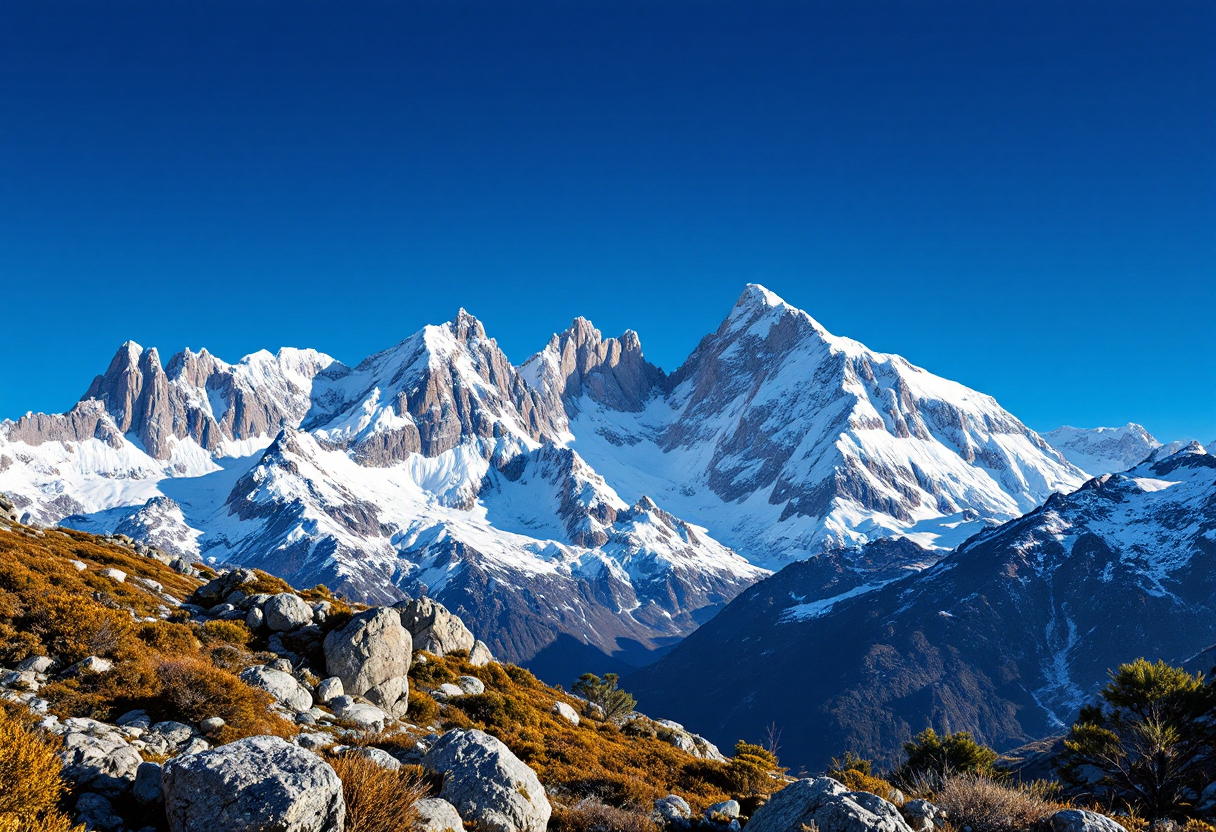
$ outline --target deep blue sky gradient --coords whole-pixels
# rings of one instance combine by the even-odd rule
[[[1161,438],[1216,438],[1216,3],[1163,0],[776,3],[763,0],[321,3],[317,2],[133,3],[5,0],[0,18],[0,417],[68,408],[126,338],[170,352],[204,346],[229,361],[261,347],[313,346],[351,363],[467,306],[518,363],[579,314],[611,334],[635,328],[650,358],[670,370],[725,316],[746,281],[761,282],[839,333],[990,393],[1035,429],[1142,422]]]

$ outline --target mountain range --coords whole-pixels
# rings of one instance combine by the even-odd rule
[[[0,424],[0,486],[30,521],[131,535],[184,558],[256,565],[300,585],[322,582],[352,597],[382,602],[427,592],[459,612],[498,654],[558,677],[598,660],[627,668],[649,662],[774,569],[895,536],[916,543],[923,555],[868,559],[861,588],[928,565],[978,531],[1029,512],[1053,494],[1077,489],[1087,475],[990,397],[829,331],[761,286],[749,285],[724,320],[672,374],[646,361],[635,332],[609,339],[579,318],[524,363],[514,367],[477,319],[464,311],[350,367],[315,350],[262,351],[229,365],[204,350],[179,352],[163,365],[157,351],[126,342],[67,414],[32,414]]]
[[[979,533],[926,569],[910,569],[862,592],[875,561],[917,563],[926,553],[909,540],[878,541],[853,551],[791,565],[749,589],[662,659],[627,679],[640,701],[661,701],[687,725],[717,741],[739,736],[763,736],[767,724],[779,726],[788,758],[813,767],[849,751],[889,764],[897,762],[901,743],[920,730],[970,731],[981,741],[1002,750],[1065,731],[1081,708],[1106,682],[1109,669],[1141,656],[1185,665],[1201,658],[1207,671],[1216,637],[1216,458],[1194,443],[1171,454],[1158,454],[1123,473],[1095,477],[1070,494],[1054,494],[1029,514]],[[695,690],[682,682],[697,677]]]

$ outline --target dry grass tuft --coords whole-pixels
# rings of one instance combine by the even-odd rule
[[[342,782],[346,809],[345,832],[410,832],[419,817],[414,804],[427,795],[428,787],[412,770],[388,770],[363,757],[352,755],[342,755],[329,760]]]
[[[550,832],[658,832],[659,828],[646,812],[631,808],[620,808],[608,805],[593,798],[586,798],[570,806],[554,805],[549,827]]]
[[[954,829],[970,828],[971,832],[1023,832],[1034,829],[1047,829],[1046,821],[1055,812],[1068,807],[1054,798],[1059,785],[1042,781],[1026,784],[1002,784],[982,775],[966,774],[949,776],[940,781],[933,790],[933,801],[946,811],[948,824]]]

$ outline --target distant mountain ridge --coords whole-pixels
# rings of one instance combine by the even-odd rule
[[[672,375],[646,361],[635,333],[607,339],[581,317],[520,367],[513,366],[477,319],[464,311],[350,367],[312,349],[261,352],[229,365],[203,351],[178,353],[162,368],[157,351],[126,343],[72,411],[0,423],[0,486],[32,520],[154,537],[167,551],[257,565],[301,585],[315,582],[380,602],[426,590],[460,613],[497,653],[515,661],[544,663],[545,655],[584,651],[636,663],[688,633],[772,566],[903,534],[930,550],[946,550],[986,524],[1005,521],[1082,482],[1085,476],[991,398],[835,335],[767,290],[749,285],[727,318]]]
[[[848,750],[894,763],[903,741],[924,728],[972,731],[980,740],[1001,750],[1062,731],[1106,681],[1108,669],[1140,656],[1181,664],[1216,644],[1216,459],[1194,442],[1180,451],[1145,462],[1123,473],[1094,478],[1070,494],[1055,494],[1033,512],[978,534],[927,569],[886,576],[879,587],[863,595],[850,590],[867,580],[857,570],[879,545],[897,545],[908,562],[920,556],[909,541],[873,543],[834,562],[820,558],[790,566],[745,591],[712,620],[653,665],[626,680],[641,701],[663,701],[685,724],[719,742],[725,737],[760,736],[771,721],[781,727],[788,760],[815,767]],[[679,681],[710,665],[693,692]]]

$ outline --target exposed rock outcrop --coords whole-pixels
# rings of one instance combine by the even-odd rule
[[[355,615],[346,626],[327,635],[324,641],[324,650],[327,672],[339,678],[347,695],[364,697],[390,714],[403,716],[408,706],[408,674],[412,652],[411,634],[401,625],[401,617],[396,609],[380,607]]]
[[[863,792],[851,792],[838,781],[825,777],[820,778],[799,780],[772,795],[766,804],[758,809],[747,824],[748,832],[788,832],[805,828],[817,829],[821,832],[912,832],[894,805],[875,795]]]
[[[552,811],[542,786],[535,773],[497,739],[479,730],[451,730],[441,737],[424,757],[423,764],[427,769],[443,774],[443,786],[440,796],[455,806],[465,821],[473,822],[488,832],[544,832]]]
[[[163,782],[166,813],[172,832],[249,832],[256,829],[277,832],[344,832],[345,805],[341,783],[333,768],[318,756],[276,737],[258,736],[238,741],[207,752],[177,757],[164,765]]]

